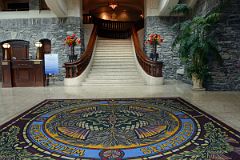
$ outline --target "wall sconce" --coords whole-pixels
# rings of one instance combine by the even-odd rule
[[[35,45],[37,48],[36,59],[39,59],[40,57],[39,48],[42,47],[42,43],[40,42],[36,42]]]
[[[8,60],[8,51],[7,50],[12,46],[8,43],[4,43],[2,46],[5,50],[4,60]]]

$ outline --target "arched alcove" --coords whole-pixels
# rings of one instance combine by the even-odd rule
[[[3,49],[2,44],[7,43],[9,43],[11,47],[8,50],[8,56],[7,54],[8,59],[19,59],[17,60],[25,59],[29,59],[29,41],[22,40],[16,39],[11,39],[13,40],[8,40],[1,42],[2,54],[4,50],[4,47]]]
[[[15,59],[21,60],[22,59],[28,59],[29,57],[29,42],[24,40],[14,39],[10,39],[12,40],[7,40],[0,42],[1,47],[0,52],[0,64],[2,65],[2,61],[5,56],[4,53],[5,50],[2,45],[5,43],[9,43],[11,46],[8,50],[7,52],[7,56],[8,60]],[[0,68],[0,81],[2,81],[2,66]]]
[[[42,43],[42,46],[39,51],[40,53],[40,59],[44,59],[44,54],[50,54],[51,52],[51,40],[47,39],[42,39],[38,41]]]

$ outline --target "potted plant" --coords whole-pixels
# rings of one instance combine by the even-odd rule
[[[173,43],[173,48],[178,50],[178,53],[182,62],[186,64],[189,77],[191,77],[193,82],[193,89],[203,90],[203,83],[209,75],[208,62],[209,58],[215,59],[221,63],[222,59],[218,51],[216,43],[214,37],[212,33],[213,26],[219,19],[219,13],[212,13],[205,16],[196,16],[179,23],[175,24],[174,27],[178,32],[178,34],[175,39]],[[177,6],[173,10],[179,9]],[[175,12],[177,11],[172,11]]]
[[[68,55],[69,57],[69,62],[72,62],[77,60],[77,55],[75,55],[74,50],[74,48],[75,46],[80,44],[81,42],[80,38],[77,37],[76,34],[72,34],[71,37],[69,34],[64,40],[64,44],[69,46],[71,51],[72,52]]]

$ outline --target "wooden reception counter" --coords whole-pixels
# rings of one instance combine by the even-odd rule
[[[3,79],[2,87],[29,87],[44,86],[45,84],[44,65],[42,60],[3,60],[2,63],[2,81]]]

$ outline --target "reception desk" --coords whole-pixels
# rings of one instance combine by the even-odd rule
[[[2,87],[30,87],[45,86],[45,82],[44,65],[42,60],[3,60],[2,63],[2,81],[3,79]]]

